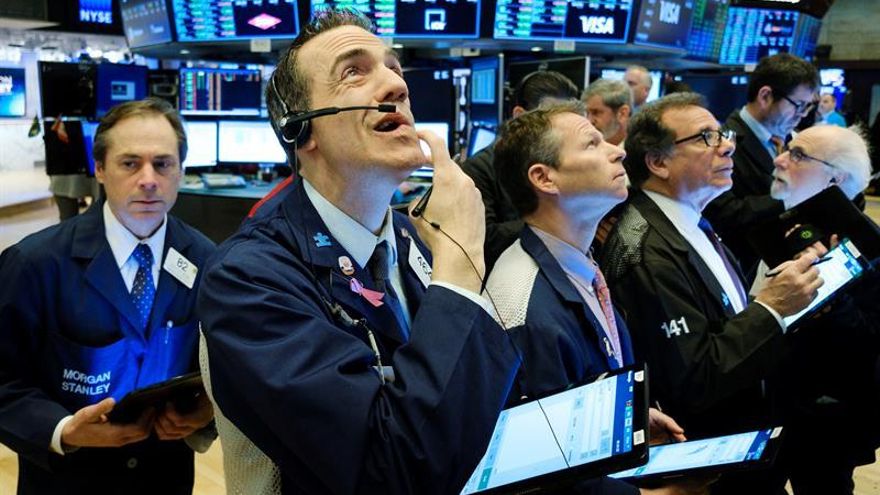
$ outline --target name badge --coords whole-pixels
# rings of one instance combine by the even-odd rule
[[[414,271],[425,288],[431,283],[432,269],[426,258],[422,254],[419,250],[414,240],[410,237],[409,262],[410,267]]]
[[[192,290],[198,271],[198,267],[186,258],[172,247],[169,250],[162,268],[188,288]]]

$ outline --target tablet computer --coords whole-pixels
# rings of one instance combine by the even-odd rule
[[[865,270],[866,263],[863,259],[862,254],[852,241],[844,238],[835,248],[831,250],[815,264],[824,283],[818,290],[818,294],[807,307],[798,313],[782,318],[788,328],[793,328],[810,317],[856,280],[861,277]]]
[[[648,480],[663,479],[720,473],[725,471],[762,468],[771,465],[781,445],[782,435],[782,427],[771,428],[729,435],[650,447],[648,463],[636,468],[612,474],[610,477],[631,481],[643,482]]]
[[[167,402],[172,402],[180,413],[185,413],[194,410],[200,395],[206,393],[202,381],[200,372],[197,371],[169,379],[128,393],[118,402],[108,415],[109,421],[117,423],[130,423],[136,421],[146,409],[152,406],[159,408]]]
[[[516,405],[501,412],[486,452],[461,493],[510,493],[563,487],[577,482],[644,463],[647,455],[647,377],[644,367],[628,367],[603,375],[593,381]]]
[[[880,227],[863,213],[838,187],[828,187],[814,196],[771,219],[756,226],[748,232],[748,241],[768,266],[772,267],[790,259],[801,250],[802,246],[794,247],[790,235],[797,226],[809,226],[814,230],[821,233],[820,237],[827,245],[827,238],[836,233],[839,238],[849,238],[859,247],[868,262],[874,264],[880,257]]]

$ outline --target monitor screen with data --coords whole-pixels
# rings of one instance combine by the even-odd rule
[[[625,43],[628,37],[634,0],[592,0],[588,1],[558,0],[497,0],[494,24],[494,38],[513,40],[569,40],[583,42]]]
[[[187,42],[204,42],[259,38],[294,38],[298,32],[298,12],[296,0],[171,0],[175,27],[178,41]]]
[[[185,123],[188,146],[187,157],[183,164],[185,168],[194,167],[207,167],[216,165],[218,160],[218,126],[217,122],[211,121],[189,121]]]
[[[625,456],[635,450],[645,450],[644,418],[647,413],[643,400],[645,372],[631,370],[507,409],[501,412],[486,453],[461,493],[468,494],[497,489],[518,489],[539,488],[543,480],[567,475],[585,476],[588,472],[578,469],[617,456]],[[641,456],[636,456],[629,466],[640,463]]]
[[[480,0],[312,0],[311,9],[313,14],[333,7],[349,7],[359,10],[372,20],[376,26],[376,34],[380,36],[424,38],[475,38],[479,37],[480,15]]]
[[[280,144],[277,137],[268,121],[256,120],[221,120],[219,126],[218,161],[226,163],[283,163],[287,162],[287,156]]]

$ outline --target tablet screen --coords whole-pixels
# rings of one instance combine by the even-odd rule
[[[643,466],[609,475],[613,478],[629,478],[682,471],[691,469],[760,460],[769,440],[777,436],[782,428],[776,428],[679,443],[650,447],[649,452],[649,462]]]
[[[818,290],[818,295],[805,309],[798,313],[784,318],[785,325],[790,326],[801,317],[819,306],[839,289],[852,280],[860,276],[864,270],[858,259],[862,255],[849,239],[844,239],[838,246],[827,253],[820,264],[814,265],[819,269],[819,274],[825,283]]]
[[[633,431],[635,384],[644,380],[643,371],[630,371],[504,410],[498,420],[486,453],[464,488],[462,494],[475,493],[523,480],[600,460],[631,451],[634,444],[639,445],[645,442],[644,430]]]

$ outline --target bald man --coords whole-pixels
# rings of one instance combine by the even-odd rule
[[[648,69],[642,66],[634,65],[627,68],[624,79],[631,89],[633,94],[633,100],[634,106],[633,111],[635,111],[646,102],[653,84],[653,82]]]

